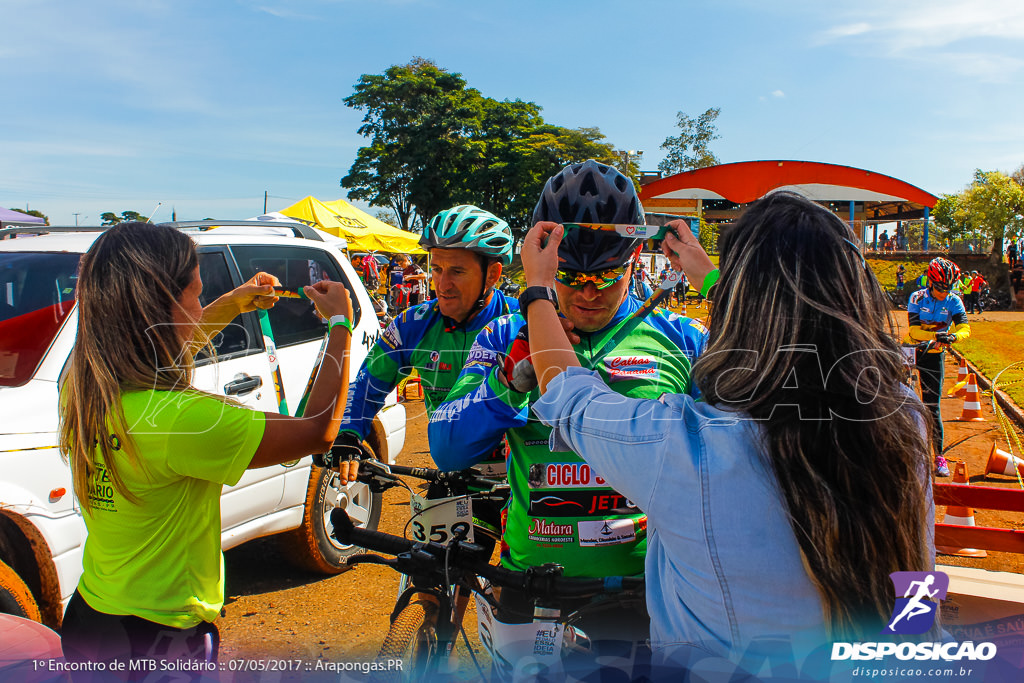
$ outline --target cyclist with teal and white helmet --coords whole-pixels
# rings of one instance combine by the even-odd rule
[[[494,286],[500,279],[503,267],[511,264],[513,240],[511,230],[505,221],[482,209],[469,205],[461,205],[439,212],[427,225],[419,242],[430,254],[430,275],[437,298],[406,309],[387,327],[371,349],[349,389],[349,398],[339,435],[324,463],[330,466],[357,461],[362,455],[361,444],[371,429],[373,418],[381,408],[387,395],[415,369],[419,375],[428,414],[446,397],[467,360],[470,348],[478,332],[494,318],[519,310],[518,300],[505,295]],[[338,470],[346,481],[355,477],[357,469],[354,465],[342,465]]]

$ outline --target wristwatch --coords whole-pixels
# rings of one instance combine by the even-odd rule
[[[520,314],[525,317],[527,309],[530,303],[536,300],[546,300],[550,301],[557,306],[556,295],[552,288],[545,286],[532,286],[525,289],[519,298],[520,310]]]

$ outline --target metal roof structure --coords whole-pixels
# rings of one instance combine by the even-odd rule
[[[723,212],[735,213],[736,205],[747,204],[774,190],[791,190],[819,202],[851,206],[851,213],[856,212],[858,220],[895,221],[922,218],[938,202],[938,197],[904,181],[877,172],[846,166],[817,162],[789,160],[764,160],[723,164],[694,170],[658,179],[643,185],[639,194],[646,211],[669,213],[697,213],[699,201],[709,219],[728,217],[707,214]]]

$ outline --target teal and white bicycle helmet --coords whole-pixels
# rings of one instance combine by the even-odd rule
[[[489,212],[472,205],[460,205],[440,212],[432,218],[425,228],[419,241],[420,246],[428,250],[435,248],[464,248],[488,258],[498,260],[504,265],[509,265],[512,260],[513,236],[507,223]]]

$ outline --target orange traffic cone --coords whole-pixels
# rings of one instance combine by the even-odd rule
[[[997,443],[993,443],[989,459],[986,465],[985,474],[995,473],[1013,476],[1017,476],[1018,471],[1024,477],[1024,460],[1014,456],[1009,452],[998,449]]]
[[[969,377],[969,373],[965,357],[961,357],[956,382],[952,388],[947,392],[947,396],[955,396],[962,397],[966,395]]]
[[[950,524],[962,526],[976,526],[973,509],[969,507],[948,505],[942,524]],[[965,548],[956,548],[945,546],[936,546],[936,552],[956,556],[978,558],[987,557],[987,551],[983,549]],[[956,462],[952,484],[969,485],[966,463],[962,462]]]
[[[980,395],[975,374],[970,372],[968,380],[962,413],[958,421],[985,421],[981,410]]]

